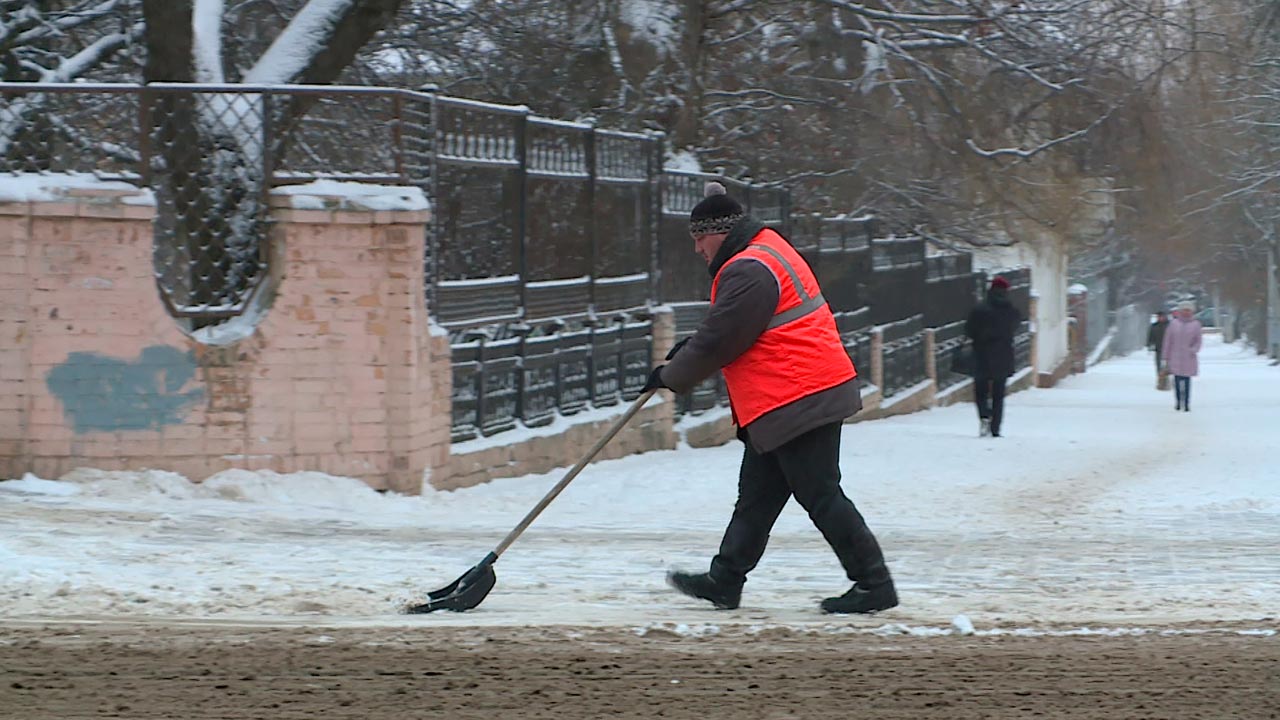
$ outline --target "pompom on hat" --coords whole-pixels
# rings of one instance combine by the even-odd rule
[[[690,234],[695,237],[700,235],[722,233],[728,233],[732,228],[745,214],[743,207],[736,201],[728,196],[726,188],[720,182],[710,181],[704,185],[704,198],[692,210],[690,216]]]

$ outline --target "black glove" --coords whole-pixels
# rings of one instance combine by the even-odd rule
[[[646,383],[642,389],[642,393],[667,388],[661,378],[661,371],[664,366],[660,365],[653,369]]]
[[[688,343],[692,336],[691,335],[675,343],[664,358],[669,361],[673,359],[683,346]]]

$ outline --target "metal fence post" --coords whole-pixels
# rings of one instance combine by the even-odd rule
[[[401,183],[409,184],[409,180],[406,176],[404,158],[404,149],[403,130],[404,118],[403,97],[397,93],[392,96],[393,114],[392,129],[394,171]]]
[[[596,202],[597,194],[597,137],[595,125],[592,121],[586,135],[584,153],[588,176],[587,195],[587,229],[590,245],[590,282],[588,288],[588,306],[593,315],[596,309],[596,280],[600,275],[600,233],[597,224]]]
[[[438,298],[438,289],[441,278],[440,241],[441,225],[439,204],[440,200],[439,126],[440,110],[437,93],[431,92],[428,98],[428,126],[425,131],[429,139],[428,157],[426,162],[429,174],[427,185],[430,193],[429,199],[432,204],[432,211],[429,216],[424,261],[426,265],[426,287],[424,292],[429,313],[439,315]]]
[[[664,162],[665,152],[665,134],[656,130],[652,135],[654,140],[649,145],[646,171],[648,176],[647,186],[651,195],[649,206],[649,233],[650,251],[649,255],[650,297],[655,304],[662,304],[661,289],[662,248],[661,233],[664,212],[665,174]]]
[[[151,110],[150,106],[151,96],[144,86],[137,91],[138,103],[138,136],[140,163],[139,173],[142,184],[146,187],[151,187],[153,183],[153,177],[151,167]]]
[[[518,243],[517,271],[520,278],[520,294],[521,308],[527,308],[528,295],[527,290],[528,277],[527,250],[527,226],[528,184],[527,180],[528,170],[528,120],[530,112],[526,110],[518,115],[516,121],[516,154],[518,162],[517,177],[518,192],[517,211],[515,222],[515,231]]]
[[[261,125],[262,132],[261,145],[262,199],[265,207],[269,207],[269,195],[273,180],[273,146],[274,142],[272,116],[273,109],[272,94],[268,92],[263,92],[262,97],[261,114],[262,112]]]

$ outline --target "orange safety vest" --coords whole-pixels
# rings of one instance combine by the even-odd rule
[[[856,377],[856,370],[842,343],[833,315],[808,264],[784,238],[767,227],[756,235],[747,246],[722,266],[713,282],[711,300],[714,305],[720,276],[730,264],[747,260],[758,261],[770,269],[778,283],[779,296],[773,317],[766,329],[749,349],[723,369],[733,415],[738,425],[743,428],[764,414],[802,398],[842,384]]]

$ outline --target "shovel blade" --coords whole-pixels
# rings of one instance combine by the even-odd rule
[[[428,593],[428,602],[408,606],[403,610],[407,614],[423,614],[441,610],[460,612],[472,609],[479,605],[489,593],[496,583],[496,574],[493,568],[493,561],[497,559],[491,554],[452,583],[442,588]]]

